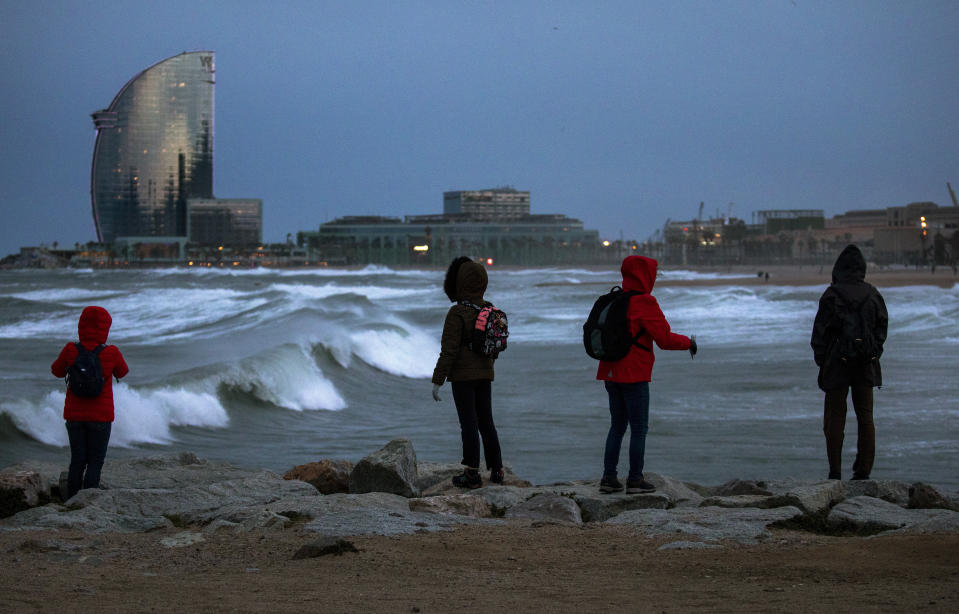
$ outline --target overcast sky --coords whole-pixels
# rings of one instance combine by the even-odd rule
[[[89,193],[89,173],[95,134],[89,113],[106,107],[128,79],[154,63],[187,50],[216,51],[215,195],[264,199],[264,239],[270,242],[346,214],[402,215],[441,212],[443,191],[508,186],[530,191],[532,212],[576,216],[606,237],[645,239],[668,219],[691,219],[703,200],[706,213],[727,212],[747,220],[759,209],[817,208],[831,215],[851,209],[880,208],[927,200],[950,206],[946,180],[959,185],[959,3],[954,0],[866,1],[759,0],[526,2],[436,1],[104,1],[0,0],[1,256],[28,245],[95,240]]]

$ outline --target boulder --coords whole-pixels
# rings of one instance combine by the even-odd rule
[[[367,456],[356,464],[350,476],[350,492],[356,494],[375,492],[392,493],[407,497],[415,497],[419,495],[419,490],[416,485],[417,471],[416,455],[411,442],[407,439],[395,439],[379,450]]]
[[[955,511],[959,511],[959,504],[952,500],[946,497],[933,487],[927,484],[921,483],[915,483],[908,489],[908,507],[915,509],[943,509]]]
[[[9,518],[0,521],[0,527],[7,528],[32,530],[41,529],[57,529],[74,530],[87,533],[113,532],[124,533],[144,532],[173,527],[173,523],[167,518],[161,515],[131,515],[119,514],[93,506],[89,506],[79,509],[70,509],[54,503],[23,511]]]
[[[29,470],[0,471],[0,518],[5,518],[49,500],[49,493],[45,490],[42,477],[38,472]]]
[[[959,527],[959,513],[948,510],[932,509],[908,509],[875,497],[860,496],[848,499],[835,506],[830,512],[826,520],[827,526],[836,531],[850,531],[861,534],[873,534],[889,531],[907,529],[902,532],[930,532],[930,525],[939,525]]]
[[[352,462],[345,460],[335,460],[326,459],[297,466],[284,473],[283,478],[287,480],[298,480],[306,482],[312,485],[322,494],[349,493],[350,474],[355,466]]]
[[[704,496],[685,483],[670,477],[650,472],[645,472],[644,477],[656,487],[656,493],[668,495],[670,502],[670,507],[696,507],[700,505]]]
[[[831,506],[845,498],[844,484],[836,479],[811,483],[805,483],[793,481],[776,483],[772,482],[764,483],[773,494],[772,499],[767,502],[766,507],[770,508],[794,506],[798,508],[807,514],[822,514],[827,512]]]
[[[792,519],[802,515],[802,511],[795,507],[781,507],[773,509],[700,507],[664,510],[652,509],[626,511],[606,521],[607,524],[624,525],[632,527],[636,532],[648,536],[683,534],[696,537],[709,542],[728,540],[749,544],[766,539],[771,535],[766,528],[774,523]]]
[[[564,523],[582,524],[583,520],[579,506],[572,498],[553,493],[541,493],[509,508],[504,517],[511,519],[520,518],[524,519],[556,521]]]
[[[409,511],[445,514],[451,514],[481,518],[491,517],[491,507],[483,497],[470,494],[453,494],[409,499]]]
[[[765,483],[756,481],[733,479],[713,489],[713,496],[722,497],[726,497],[746,495],[751,495],[768,496],[774,494],[765,487]]]
[[[867,496],[881,499],[905,507],[909,501],[909,485],[903,482],[887,480],[851,480],[842,482],[844,491],[842,499],[846,499],[861,496]]]
[[[107,488],[178,488],[244,478],[252,474],[252,470],[240,468],[228,463],[201,459],[191,452],[132,458],[106,458],[100,483]]]
[[[782,499],[778,497],[758,494],[740,494],[742,495],[714,496],[704,498],[699,506],[704,507],[747,508],[754,508],[767,509],[773,507],[778,507]]]

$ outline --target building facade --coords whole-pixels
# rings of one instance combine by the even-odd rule
[[[194,199],[187,200],[187,234],[190,243],[199,246],[210,246],[229,245],[235,247],[254,247],[262,243],[262,199]]]
[[[376,264],[444,266],[455,257],[464,255],[490,263],[513,265],[601,264],[616,261],[619,255],[600,242],[598,231],[585,229],[582,221],[559,214],[529,214],[530,193],[506,188],[444,193],[444,213],[409,216],[404,218],[376,216],[346,216],[321,225],[317,231],[300,232],[297,236],[298,245],[309,247],[319,259],[329,264]]]
[[[213,199],[214,107],[214,52],[196,51],[173,56],[142,71],[123,86],[107,108],[92,114],[97,133],[91,172],[91,194],[93,218],[99,242],[112,243],[120,237],[187,236],[187,201],[192,198]]]

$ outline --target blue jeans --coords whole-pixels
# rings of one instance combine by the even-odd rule
[[[642,478],[644,463],[645,443],[649,420],[649,382],[621,383],[606,381],[605,386],[608,393],[611,423],[607,438],[604,459],[604,477],[616,478],[618,461],[623,437],[628,424],[630,431],[628,480],[638,480]]]
[[[68,476],[68,499],[77,493],[82,488],[95,488],[99,486],[101,472],[108,446],[112,423],[108,422],[78,421],[66,421],[66,426],[69,438],[71,450],[71,458]]]

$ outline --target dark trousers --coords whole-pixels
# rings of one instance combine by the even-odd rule
[[[628,424],[630,430],[629,457],[629,469],[628,480],[641,480],[644,465],[645,443],[649,421],[649,382],[621,383],[606,381],[605,386],[608,393],[611,422],[607,437],[604,458],[604,477],[616,477],[621,445]]]
[[[491,380],[471,380],[451,382],[452,392],[460,423],[463,452],[462,465],[479,469],[480,457],[480,438],[481,436],[487,468],[493,470],[497,470],[503,467],[499,440],[492,416],[491,399]]]
[[[83,488],[95,488],[99,486],[101,472],[106,454],[110,436],[112,423],[108,422],[76,421],[67,421],[66,426],[69,438],[71,450],[71,458],[68,476],[68,489],[67,498],[71,497]]]
[[[851,395],[858,426],[857,452],[853,468],[853,477],[868,477],[872,470],[875,453],[875,429],[873,419],[873,389],[869,386],[853,386]],[[838,390],[825,392],[823,429],[825,436],[830,476],[841,476],[842,450],[847,410],[847,395],[849,391],[848,386]]]

